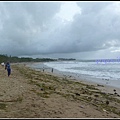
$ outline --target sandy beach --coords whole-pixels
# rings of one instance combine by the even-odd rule
[[[120,89],[102,85],[94,83],[80,80],[79,81],[71,79],[69,76],[67,77],[56,75],[54,73],[39,71],[34,71],[36,70],[30,68],[23,64],[11,64],[12,72],[10,77],[7,76],[7,71],[3,68],[5,67],[0,66],[0,118],[120,118]]]

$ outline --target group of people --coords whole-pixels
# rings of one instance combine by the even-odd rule
[[[43,66],[43,73],[45,69]],[[53,67],[51,71],[53,74]]]
[[[6,64],[2,63],[0,64],[3,66],[5,66],[5,70],[7,70],[8,76],[9,77],[11,73],[11,68],[9,60]]]

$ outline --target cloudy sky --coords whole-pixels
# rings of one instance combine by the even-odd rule
[[[41,57],[45,57],[58,58],[62,57],[66,58],[87,59],[115,58],[120,57],[120,2],[111,2],[113,1],[107,2],[86,2],[82,1],[76,2],[74,1],[70,2],[52,2],[54,1],[48,2],[36,2],[32,1],[22,2],[12,1],[14,2],[0,2],[0,54],[6,54],[14,56],[20,56]]]

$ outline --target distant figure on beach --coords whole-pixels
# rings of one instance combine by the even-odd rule
[[[51,71],[53,74],[53,67]]]
[[[43,67],[43,71],[44,73],[44,69]]]
[[[10,62],[7,62],[5,65],[5,71],[7,69],[8,74],[8,78],[10,76],[11,72]]]

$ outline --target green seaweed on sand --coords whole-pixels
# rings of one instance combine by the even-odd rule
[[[4,103],[0,103],[0,109],[5,109],[7,105]]]
[[[67,99],[67,100],[74,101],[81,101],[90,105],[92,105],[96,107],[96,109],[103,111],[104,108],[107,111],[112,112],[118,115],[120,115],[120,109],[119,111],[120,104],[119,106],[120,101],[120,100],[114,97],[114,96],[107,93],[101,92],[101,90],[97,88],[93,85],[89,85],[81,82],[69,80],[70,79],[58,77],[44,73],[31,70],[26,67],[23,68],[19,66],[18,69],[20,72],[20,73],[24,75],[28,78],[29,78],[29,83],[30,83],[37,86],[35,89],[31,90],[39,96],[46,98],[50,97],[51,94],[58,95],[59,95]],[[106,101],[109,100],[110,104],[107,105],[105,101]],[[114,104],[117,104],[118,106],[114,107]]]

